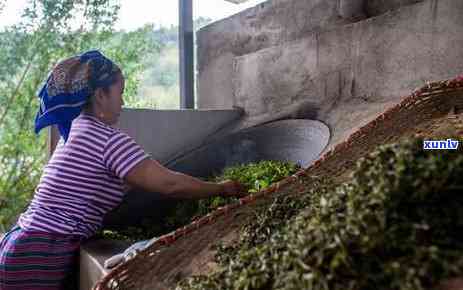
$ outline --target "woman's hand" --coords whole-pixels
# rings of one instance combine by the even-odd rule
[[[237,181],[230,180],[226,180],[219,183],[220,184],[221,184],[223,188],[223,193],[222,191],[221,196],[226,197],[239,197],[237,198],[243,197],[247,195],[247,190],[244,185]]]

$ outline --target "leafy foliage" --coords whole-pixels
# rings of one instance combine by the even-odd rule
[[[176,289],[405,289],[432,289],[443,279],[463,274],[463,239],[459,233],[463,224],[462,206],[463,198],[460,193],[463,186],[463,157],[460,151],[422,151],[422,140],[414,140],[380,147],[373,153],[359,161],[349,183],[334,187],[328,183],[319,181],[299,200],[292,204],[276,200],[270,208],[263,210],[260,214],[263,218],[253,221],[244,228],[242,240],[236,246],[220,247],[217,259],[221,266],[213,275],[192,277],[179,284]],[[301,211],[286,222],[289,217],[302,206]]]
[[[27,205],[41,176],[41,172],[46,161],[46,132],[36,136],[33,131],[33,122],[38,106],[36,94],[53,65],[59,60],[86,50],[98,48],[122,67],[126,78],[126,94],[127,104],[136,103],[136,95],[140,72],[144,69],[142,57],[158,54],[159,46],[157,42],[147,42],[144,36],[152,32],[152,27],[148,26],[129,33],[112,31],[112,26],[117,18],[119,6],[114,0],[80,1],[35,0],[29,2],[25,9],[20,23],[6,28],[0,32],[0,64],[0,134],[0,231],[6,231]],[[75,19],[82,19],[82,23],[75,23]]]
[[[229,167],[224,169],[223,173],[219,176],[211,178],[211,180],[217,182],[225,180],[236,180],[243,184],[247,188],[249,193],[257,192],[295,173],[301,168],[300,166],[291,162],[285,162],[270,160],[266,160],[258,162]],[[205,199],[198,201],[198,215],[204,215],[212,210],[237,200],[236,198],[231,198],[215,197],[213,198]]]
[[[177,109],[180,107],[179,86],[179,59],[178,36],[178,26],[171,26],[169,27],[161,27],[148,34],[145,39],[152,42],[161,44],[159,56],[147,58],[144,59],[146,68],[140,78],[140,89],[138,93],[139,100],[142,101],[142,105],[137,104],[132,106],[148,106],[153,108],[162,109]],[[210,19],[200,17],[193,22],[195,30],[211,22]],[[150,99],[150,104],[145,101]]]

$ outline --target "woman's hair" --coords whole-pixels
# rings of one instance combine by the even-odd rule
[[[82,108],[85,109],[89,109],[93,103],[94,93],[99,89],[103,90],[104,93],[108,94],[111,86],[115,84],[122,76],[122,72],[120,68],[117,68],[113,75],[114,77],[113,81],[106,85],[102,87],[96,89],[93,94],[89,97],[86,103],[84,104]]]

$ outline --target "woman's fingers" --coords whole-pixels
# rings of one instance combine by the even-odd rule
[[[225,180],[227,181],[221,182],[224,186],[224,194],[225,196],[242,197],[247,195],[247,190],[245,186],[239,182],[237,181],[229,180]]]

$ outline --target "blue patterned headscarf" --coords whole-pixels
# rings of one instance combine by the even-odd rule
[[[72,121],[81,113],[82,109],[97,88],[102,88],[107,87],[116,82],[117,76],[120,71],[119,67],[97,50],[92,50],[76,56],[63,60],[56,65],[49,75],[46,82],[39,92],[40,106],[35,119],[35,133],[38,134],[41,129],[48,126],[57,124],[60,134],[66,143],[71,127]]]

